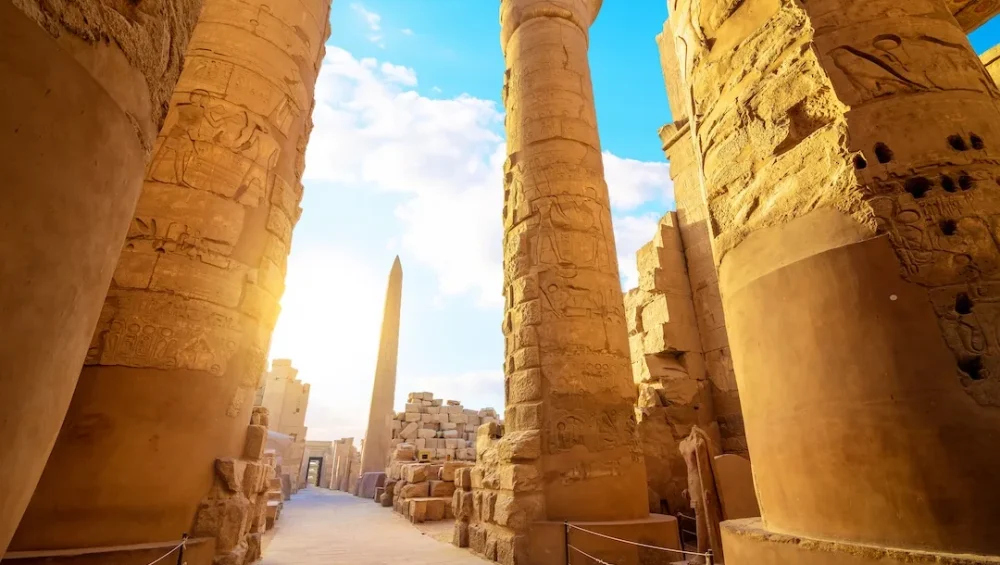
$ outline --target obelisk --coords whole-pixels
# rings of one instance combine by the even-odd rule
[[[383,473],[389,456],[389,446],[390,440],[387,419],[392,413],[395,392],[402,282],[402,270],[400,261],[397,255],[390,271],[381,330],[380,341],[367,429],[361,459],[362,482],[356,495],[370,499],[374,494],[378,474]]]

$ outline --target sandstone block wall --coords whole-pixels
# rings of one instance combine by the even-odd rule
[[[432,393],[426,392],[409,393],[404,412],[397,413],[389,423],[391,433],[390,447],[394,449],[404,442],[413,445],[418,451],[418,459],[422,461],[456,459],[470,461],[475,461],[475,430],[482,423],[498,421],[497,414],[493,408],[486,408],[479,410],[465,409],[459,401],[451,400],[434,399]]]
[[[718,444],[719,428],[715,420],[712,383],[709,379],[693,302],[677,215],[671,211],[661,219],[656,236],[636,253],[640,276],[639,286],[625,293],[625,305],[634,380],[638,388],[637,421],[647,472],[652,512],[673,513],[686,510],[688,504],[682,493],[686,488],[686,468],[678,448],[680,440],[688,436],[694,424],[709,432]]]

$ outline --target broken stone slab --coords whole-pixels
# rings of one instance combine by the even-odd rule
[[[411,522],[416,523],[427,521],[437,521],[444,520],[447,512],[446,509],[451,503],[451,498],[427,497],[421,497],[419,498],[413,498],[408,500],[409,509],[408,516]]]
[[[455,491],[455,486],[453,482],[437,480],[432,480],[428,482],[429,484],[429,497],[451,497]]]

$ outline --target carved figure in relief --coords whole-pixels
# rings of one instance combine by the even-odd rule
[[[722,512],[711,462],[715,454],[715,450],[707,433],[697,426],[693,426],[688,437],[681,441],[679,448],[688,469],[688,485],[687,494],[695,512],[697,536],[697,551],[702,554],[711,548],[718,562],[723,562],[720,524],[722,520]],[[704,558],[696,555],[695,563],[704,563]]]

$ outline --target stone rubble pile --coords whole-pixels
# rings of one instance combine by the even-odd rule
[[[476,429],[480,424],[498,421],[497,412],[492,408],[477,410],[465,409],[459,401],[434,399],[432,393],[426,392],[409,393],[404,412],[397,413],[391,423],[392,438],[390,446],[394,451],[400,444],[407,443],[413,445],[417,451],[416,457],[418,461],[455,460],[474,461]]]
[[[456,477],[458,473],[469,470],[474,463],[466,461],[445,461],[426,463],[415,461],[416,453],[414,446],[407,444],[402,444],[396,447],[393,456],[394,460],[379,500],[383,506],[392,506],[395,511],[415,523],[453,519],[453,496],[456,490]]]

